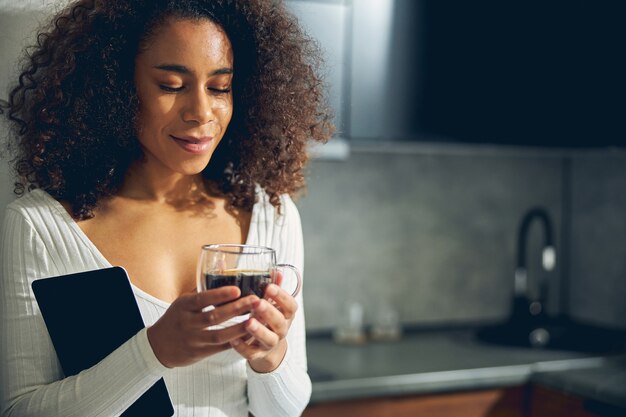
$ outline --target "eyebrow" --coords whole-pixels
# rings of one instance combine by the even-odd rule
[[[157,65],[152,68],[154,68],[165,71],[174,72],[182,74],[191,74],[191,71],[186,67],[181,65],[173,64],[164,64],[160,65]],[[233,74],[233,69],[225,67],[224,68],[220,68],[210,73],[209,76],[228,74]]]

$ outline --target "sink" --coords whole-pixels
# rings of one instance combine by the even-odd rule
[[[475,336],[481,341],[493,344],[523,347],[572,351],[591,353],[610,353],[626,351],[626,330],[614,330],[577,322],[569,318],[559,317],[560,318],[547,319],[542,323],[536,323],[532,324],[520,322],[507,322],[483,327],[478,329]]]

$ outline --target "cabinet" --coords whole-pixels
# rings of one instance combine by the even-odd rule
[[[556,416],[577,417],[622,417],[626,416],[626,409],[620,408],[595,401],[586,399],[539,386],[533,386],[532,389],[530,409],[530,417],[552,417]]]
[[[421,415],[431,417],[526,417],[524,407],[528,390],[525,386],[501,389],[401,397],[388,397],[373,399],[364,399],[344,401],[338,401],[311,405],[305,411],[302,417],[348,417],[352,416],[367,417],[412,417]]]
[[[395,397],[338,401],[310,405],[303,413],[303,417],[411,417],[418,416],[441,417],[626,417],[626,409],[613,406],[546,388],[541,386],[528,385],[517,387],[475,391]]]

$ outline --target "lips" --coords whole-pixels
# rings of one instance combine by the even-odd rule
[[[175,143],[187,152],[195,154],[201,154],[205,152],[210,149],[213,141],[213,137],[203,137],[183,136],[179,137],[171,135],[170,136]]]

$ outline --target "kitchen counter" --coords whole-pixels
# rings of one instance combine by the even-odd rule
[[[581,369],[571,369],[566,371],[538,372],[532,375],[531,382],[542,386],[588,399],[626,409],[626,355],[606,358],[600,366]]]
[[[472,331],[456,330],[452,331],[430,331],[404,335],[401,340],[393,342],[374,342],[355,346],[337,344],[329,337],[309,337],[307,342],[309,370],[313,385],[311,404],[330,401],[382,396],[407,395],[493,388],[521,385],[530,381],[556,388],[566,388],[584,397],[594,396],[594,392],[605,394],[593,398],[621,405],[626,397],[626,361],[622,360],[577,352],[522,348],[487,344],[476,339]]]

